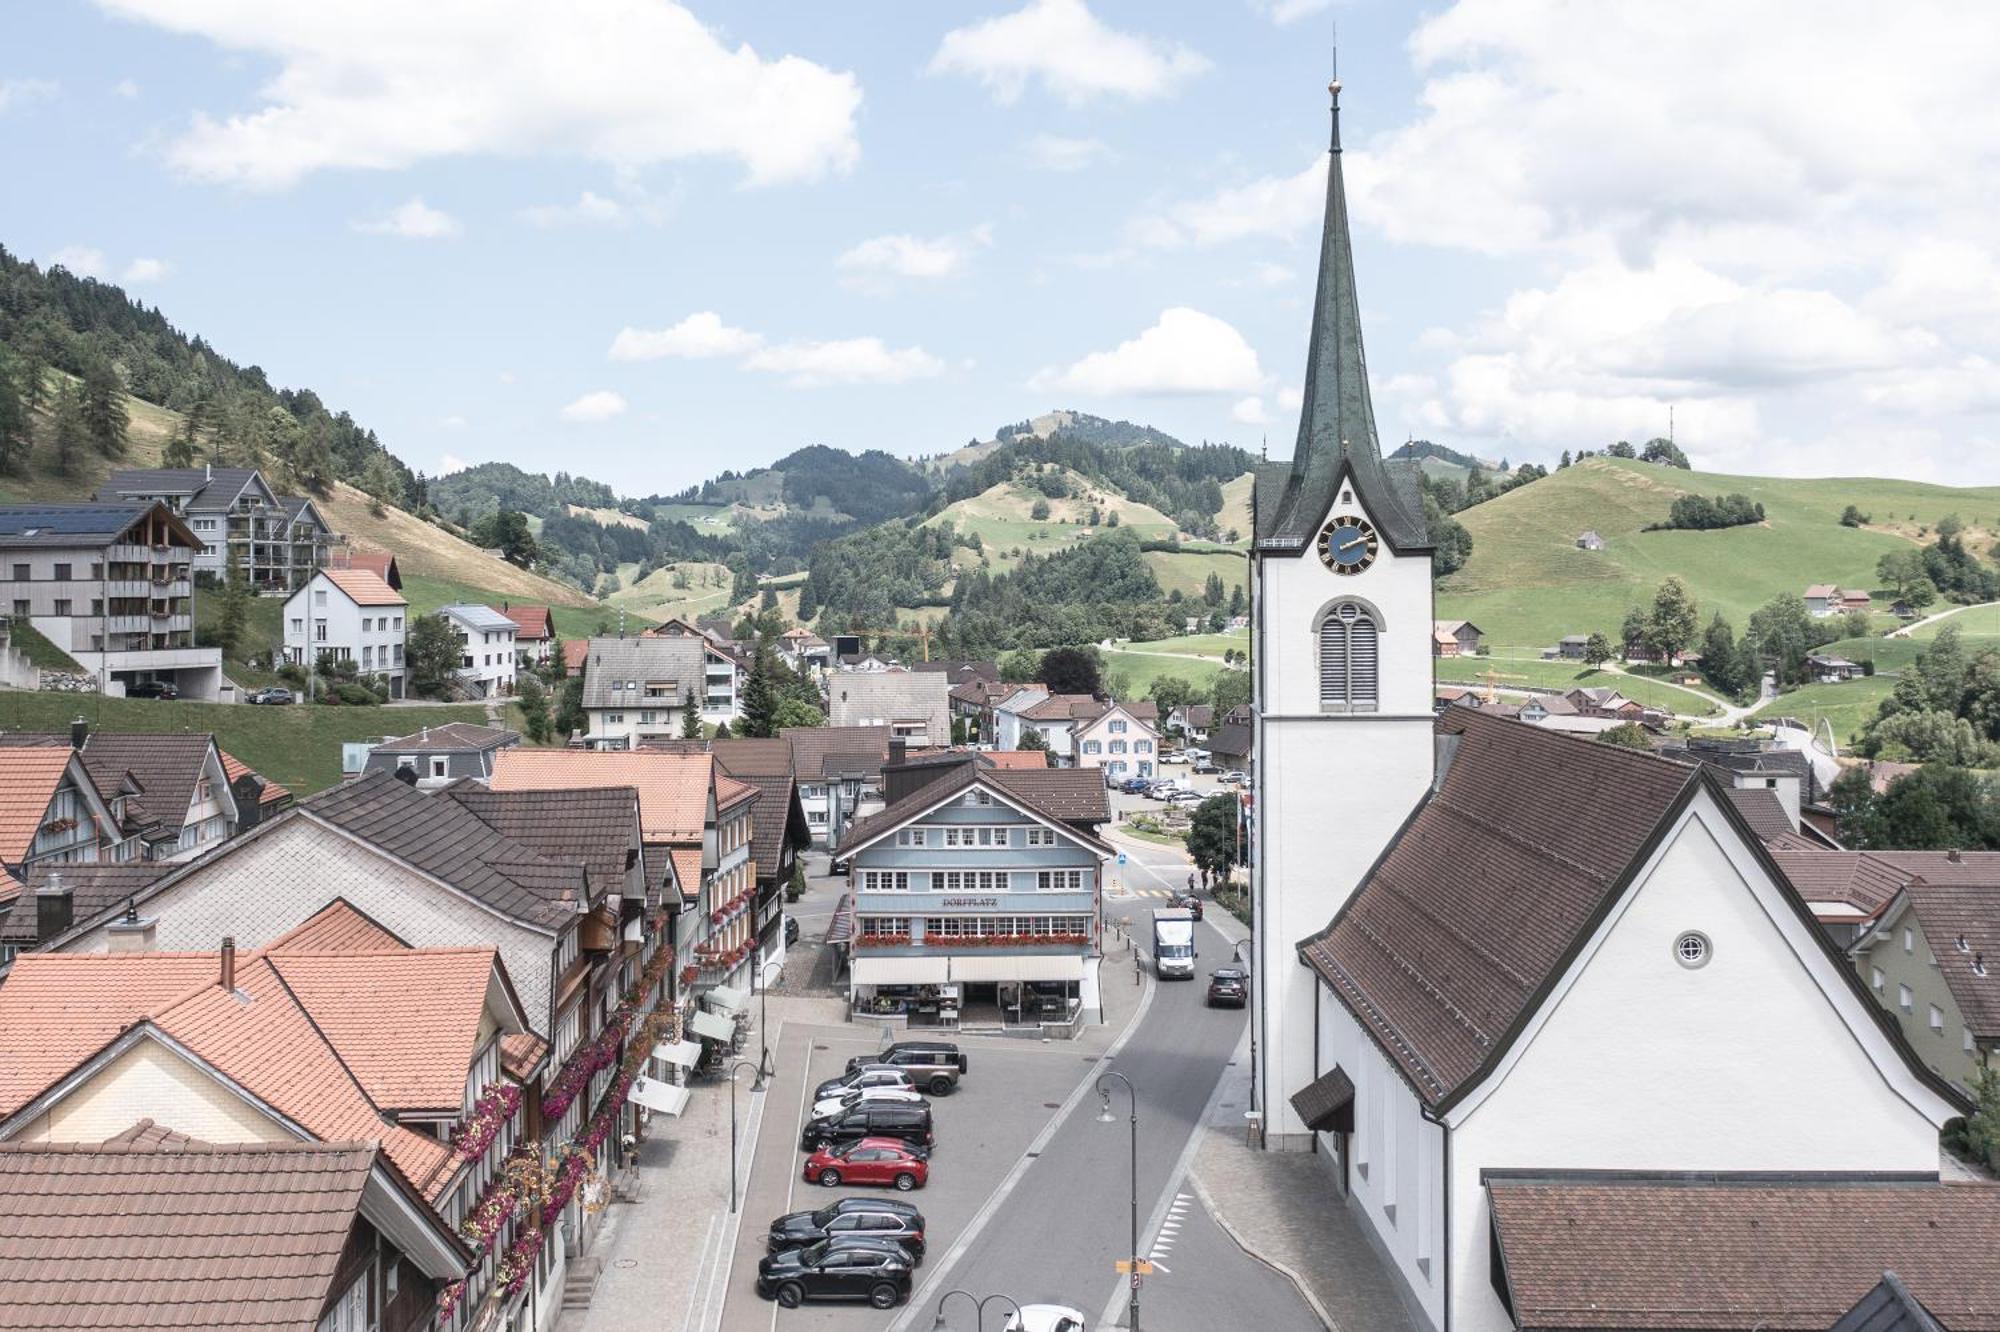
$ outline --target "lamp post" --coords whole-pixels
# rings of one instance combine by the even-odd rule
[[[1107,1082],[1114,1078],[1125,1087],[1130,1099],[1131,1175],[1130,1220],[1130,1248],[1131,1260],[1128,1332],[1139,1332],[1139,1303],[1140,1273],[1138,1191],[1137,1168],[1138,1125],[1136,1089],[1128,1077],[1114,1070],[1107,1070],[1097,1080],[1096,1087],[1101,1099],[1100,1123],[1116,1123],[1111,1108],[1111,1092]]]
[[[731,1088],[730,1096],[731,1126],[730,1174],[731,1180],[730,1210],[733,1215],[737,1211],[738,1193],[738,1134],[736,1104],[737,1075],[742,1067],[751,1067],[756,1074],[751,1090],[753,1094],[764,1092],[765,1086],[762,1071],[749,1061],[740,1059],[731,1064],[728,1076]]]
[[[1025,1322],[1021,1307],[1010,1297],[1003,1294],[993,1294],[983,1297],[976,1297],[971,1292],[961,1289],[953,1289],[944,1293],[939,1299],[932,1332],[950,1332],[943,1311],[946,1303],[953,1295],[962,1296],[975,1303],[975,1332],[983,1327],[983,1312],[987,1303],[996,1300],[1002,1301],[1012,1309],[1017,1323]]]
[[[753,974],[753,984],[759,995],[760,1012],[759,1023],[760,1055],[758,1066],[758,1080],[760,1084],[776,1075],[771,1061],[768,1043],[768,984],[763,975],[765,965],[760,931],[753,952],[755,967]]]
[[[1250,1106],[1252,1112],[1258,1111],[1257,1098],[1258,1085],[1257,1078],[1257,1034],[1258,1018],[1253,1000],[1249,1026],[1250,1033]],[[1231,960],[1240,962],[1249,970],[1252,964],[1240,956],[1245,947],[1254,950],[1254,941],[1250,937],[1236,941],[1232,948]],[[1246,990],[1253,995],[1258,978],[1253,975]]]

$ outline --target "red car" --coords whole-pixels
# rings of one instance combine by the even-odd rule
[[[907,1191],[927,1184],[929,1152],[894,1138],[866,1137],[849,1142],[820,1148],[809,1157],[803,1168],[803,1180],[833,1188],[844,1184],[870,1184],[891,1185],[899,1190]]]

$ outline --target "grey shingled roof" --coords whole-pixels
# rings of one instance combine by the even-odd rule
[[[109,543],[139,521],[152,506],[141,503],[0,504],[0,547],[65,546],[83,544]]]
[[[1369,393],[1343,177],[1336,92],[1319,272],[1299,432],[1291,464],[1267,464],[1258,469],[1253,492],[1257,549],[1282,552],[1300,551],[1315,539],[1318,525],[1333,503],[1342,477],[1351,476],[1358,498],[1391,548],[1401,553],[1430,549],[1420,497],[1408,468],[1389,469],[1381,457]]]
[[[636,787],[610,787],[539,791],[493,791],[473,781],[457,781],[431,798],[454,801],[505,837],[558,861],[582,861],[589,872],[592,894],[622,891],[627,869],[627,853],[640,845],[640,828]]]
[[[841,776],[876,776],[887,759],[890,730],[887,726],[831,726],[811,728],[784,728],[780,734],[792,747],[793,771],[799,780],[812,781]]]
[[[1895,1272],[1885,1272],[1881,1281],[1873,1288],[1831,1328],[1829,1332],[1946,1332],[1943,1328],[1911,1293]]]
[[[225,467],[120,469],[112,472],[97,490],[99,496],[184,494],[190,497],[183,506],[185,512],[219,512],[228,509],[252,482],[262,480],[256,469]],[[265,490],[278,502],[284,501],[268,483],[263,483]]]
[[[662,709],[682,706],[689,690],[699,699],[705,691],[705,640],[694,636],[598,637],[589,640],[583,697],[584,708],[637,707],[648,705]],[[649,683],[670,683],[674,688],[670,699],[645,700],[645,691]],[[637,682],[638,698],[622,686],[623,681]],[[614,679],[622,683],[616,692],[610,687]]]
[[[1092,768],[996,769],[989,774],[991,779],[1041,811],[1051,814],[1070,824],[1100,825],[1111,820],[1111,815],[1106,787],[1099,772]]]
[[[129,772],[142,790],[128,802],[128,812],[141,816],[128,821],[143,825],[158,824],[154,837],[179,835],[206,759],[215,747],[210,733],[92,731],[80,755],[93,784],[108,803],[118,795]],[[0,737],[0,745],[66,748],[72,743],[67,733],[10,733]]]
[[[179,866],[169,862],[139,861],[135,862],[57,865],[38,864],[27,869],[24,891],[15,899],[12,909],[0,914],[0,943],[27,952],[38,944],[36,892],[57,880],[72,893],[72,920],[79,923],[113,910]]]
[[[947,743],[950,734],[949,679],[941,673],[893,672],[873,673],[840,673],[828,681],[829,720],[835,727],[867,724],[923,721],[931,743]]]

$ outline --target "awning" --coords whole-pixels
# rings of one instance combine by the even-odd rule
[[[676,1116],[680,1114],[690,1099],[689,1089],[641,1076],[634,1081],[629,1092],[630,1099],[654,1111]]]
[[[1348,1075],[1337,1064],[1331,1070],[1291,1096],[1291,1104],[1307,1127],[1316,1132],[1329,1131],[1351,1133],[1354,1128],[1353,1104],[1354,1086]]]
[[[857,984],[880,985],[904,985],[944,983],[950,980],[947,959],[942,957],[866,957],[854,959],[853,979]]]
[[[676,1042],[657,1044],[652,1051],[653,1057],[671,1065],[683,1068],[691,1068],[699,1061],[701,1050],[698,1042],[685,1040]]]
[[[722,1042],[733,1041],[735,1034],[735,1024],[729,1019],[707,1011],[698,1009],[692,1014],[690,1025],[697,1036]]]
[[[951,957],[950,962],[951,979],[958,982],[1029,981],[1080,981],[1084,974],[1084,959],[1078,955],[969,955]]]
[[[705,997],[720,1007],[733,1012],[739,1012],[746,1009],[749,1001],[749,995],[747,991],[717,984],[708,990]]]

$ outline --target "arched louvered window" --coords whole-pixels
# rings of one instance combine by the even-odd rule
[[[1323,710],[1357,712],[1377,710],[1379,697],[1378,639],[1380,626],[1371,611],[1357,602],[1343,601],[1328,609],[1319,627],[1320,700]]]

